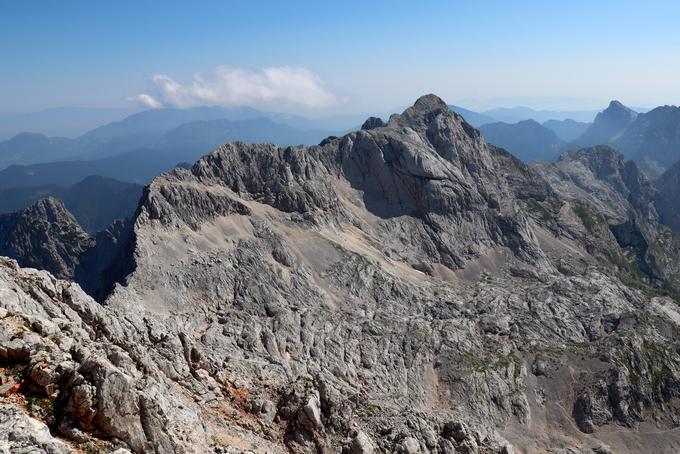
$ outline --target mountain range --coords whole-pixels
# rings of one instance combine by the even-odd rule
[[[486,124],[480,127],[480,131],[489,142],[502,147],[506,149],[525,162],[530,162],[543,159],[553,161],[567,148],[568,144],[553,131],[533,120],[524,120],[514,124],[499,122]]]
[[[222,144],[195,162],[156,176],[144,190],[132,218],[90,237],[57,199],[42,199],[33,208],[0,217],[0,245],[22,265],[43,268],[67,280],[0,258],[0,393],[25,405],[0,405],[0,427],[9,447],[21,447],[24,439],[47,452],[69,452],[68,442],[91,452],[202,452],[495,453],[527,452],[600,453],[676,452],[679,448],[680,376],[679,233],[671,205],[678,182],[676,170],[652,183],[636,165],[607,144],[563,153],[556,161],[527,165],[502,148],[487,143],[480,132],[433,94],[385,121],[373,118],[359,130],[306,147],[236,142]]]

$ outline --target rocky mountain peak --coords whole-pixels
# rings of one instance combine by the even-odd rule
[[[385,124],[381,118],[375,117],[370,117],[362,124],[361,129],[364,130],[374,129],[375,128],[384,126]]]
[[[597,114],[593,123],[577,141],[581,145],[586,146],[590,146],[602,144],[609,144],[615,142],[619,137],[638,117],[638,113],[622,104],[618,101],[612,101],[606,109]]]
[[[424,113],[443,110],[450,110],[447,105],[441,98],[436,95],[432,94],[428,94],[422,96],[416,100],[413,106],[413,110]]]
[[[612,100],[606,109],[602,112],[603,116],[610,117],[618,117],[627,118],[633,120],[637,117],[638,113],[624,105],[618,100]]]
[[[0,255],[13,257],[23,266],[35,267],[45,269],[62,278],[73,278],[79,255],[93,245],[93,239],[83,230],[70,212],[66,209],[61,201],[55,198],[49,197],[38,201],[31,207],[12,213],[0,214]]]

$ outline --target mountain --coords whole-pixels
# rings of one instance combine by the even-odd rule
[[[182,141],[181,146],[201,147],[210,144],[201,154],[225,141],[240,140],[271,141],[282,145],[315,143],[330,134],[314,121],[291,114],[259,111],[249,107],[201,107],[185,109],[167,108],[144,111],[96,128],[75,139],[46,137],[40,134],[23,133],[0,143],[0,169],[15,165],[26,165],[74,160],[99,160],[129,152],[147,149],[158,149],[170,146],[168,136]],[[198,129],[197,124],[210,124],[210,131]],[[211,135],[210,140],[196,135],[201,132]]]
[[[578,122],[571,119],[566,119],[564,120],[549,120],[542,123],[543,126],[551,130],[562,140],[566,142],[571,142],[583,135],[590,125],[590,123]]]
[[[143,186],[99,176],[89,176],[83,180],[71,186],[65,187],[54,185],[34,187],[20,187],[0,188],[0,213],[14,211],[26,208],[35,203],[39,200],[49,196],[61,200],[68,211],[72,214],[83,229],[91,234],[106,228],[116,219],[123,219],[133,215],[142,192]]]
[[[0,115],[0,140],[5,140],[27,131],[47,136],[75,138],[96,127],[122,118],[133,113],[133,109],[123,108],[97,108],[75,107],[59,107],[24,113]]]
[[[187,168],[178,168],[157,177],[144,191],[133,221],[116,225],[81,256],[75,277],[100,303],[83,292],[79,284],[57,280],[45,272],[21,269],[11,260],[0,259],[0,351],[2,392],[27,406],[0,405],[0,423],[10,451],[27,439],[62,448],[64,438],[93,452],[240,452],[475,452],[479,453],[540,452],[675,452],[680,444],[676,426],[680,411],[673,403],[680,397],[680,354],[677,258],[677,234],[658,221],[655,189],[636,165],[608,147],[572,151],[553,164],[542,162],[529,167],[505,150],[486,143],[479,131],[432,94],[385,122],[370,121],[367,128],[308,147],[280,147],[270,144],[225,143]]]
[[[155,145],[160,148],[177,148],[186,147],[192,149],[201,148],[205,150],[210,150],[223,143],[238,140],[248,142],[266,142],[275,143],[282,146],[317,143],[329,134],[318,131],[300,131],[281,123],[277,123],[267,118],[253,118],[255,119],[237,120],[233,121],[224,119],[186,123],[164,134]]]
[[[567,144],[558,137],[556,133],[533,120],[525,120],[512,124],[498,122],[483,125],[480,130],[488,142],[506,149],[525,162],[530,162],[536,160],[554,160],[566,149]]]
[[[638,115],[635,121],[621,134],[615,138],[611,142],[615,147],[653,173],[660,173],[671,166],[680,159],[680,107],[672,106],[661,106],[643,114]]]
[[[653,182],[660,194],[661,206],[659,213],[664,223],[673,227],[676,231],[680,231],[680,207],[677,198],[680,193],[680,161],[678,161]]]
[[[521,106],[519,107],[500,107],[482,112],[482,114],[494,118],[498,121],[509,123],[514,123],[531,119],[539,123],[551,120],[563,120],[572,119],[579,122],[591,122],[598,112],[593,110],[573,111],[539,110]]]
[[[29,133],[21,133],[8,140],[0,142],[0,170],[12,165],[19,164],[24,165],[37,163],[63,160],[76,157],[82,152],[82,147],[80,143],[73,139],[54,137],[48,137],[41,134]]]
[[[625,161],[624,156],[609,146],[601,145],[596,147],[565,153],[555,164],[537,163],[533,167],[550,183],[552,188],[566,200],[572,200],[576,205],[575,214],[589,227],[590,235],[585,245],[590,250],[601,250],[602,259],[615,264],[619,271],[627,274],[624,281],[635,284],[641,277],[657,288],[674,293],[680,289],[680,264],[677,260],[680,249],[680,240],[677,214],[667,210],[663,194],[657,190],[633,161]]]
[[[81,228],[75,219],[58,199],[46,198],[40,200],[30,207],[23,210],[7,214],[0,214],[0,255],[9,256],[17,260],[21,266],[42,268],[61,278],[73,278],[79,255],[93,245],[93,241]]]
[[[638,113],[633,110],[614,100],[609,105],[605,110],[597,114],[594,121],[581,137],[576,141],[579,145],[586,146],[590,146],[602,144],[611,144],[638,118]]]
[[[64,161],[23,166],[11,166],[0,172],[0,188],[36,187],[49,185],[68,186],[76,184],[89,176],[96,175],[139,184],[146,184],[158,173],[171,169],[179,162],[191,159],[191,155],[198,156],[206,150],[196,150],[191,153],[184,150],[167,150],[141,149],[102,159],[90,161]]]
[[[261,111],[245,106],[239,106],[230,108],[214,106],[180,109],[182,108],[165,108],[148,110],[131,115],[119,121],[113,122],[96,128],[83,135],[82,139],[99,142],[104,142],[116,139],[139,136],[159,136],[185,123],[210,120],[223,119],[237,120],[262,116]]]
[[[635,160],[646,172],[653,176],[658,176],[680,159],[680,108],[673,106],[661,106],[644,113],[639,114],[616,101],[612,101],[609,107],[598,115],[592,126],[576,142],[583,145],[610,144],[623,153],[627,158]]]
[[[282,145],[294,145],[318,142],[329,134],[319,130],[301,131],[262,117],[244,120],[215,120],[184,123],[162,134],[151,133],[141,136],[131,136],[127,139],[114,138],[118,125],[107,133],[112,142],[99,146],[98,151],[88,152],[88,159],[64,160],[27,165],[14,165],[0,171],[0,188],[19,187],[33,187],[51,185],[69,186],[91,175],[99,175],[127,182],[146,184],[155,176],[162,172],[175,167],[177,163],[189,161],[193,162],[208,151],[225,141],[244,140],[255,142],[270,142]],[[111,154],[113,149],[130,150],[95,159],[97,156]],[[104,131],[97,131],[98,138],[105,137]],[[176,112],[167,115],[175,119]],[[134,148],[143,144],[147,144],[145,148]],[[210,109],[211,114],[218,115]],[[206,110],[198,110],[205,114]],[[165,115],[159,117],[167,119]]]
[[[487,115],[476,112],[457,106],[453,105],[449,105],[450,109],[464,117],[467,122],[474,126],[479,128],[481,126],[485,124],[498,122],[499,121]]]

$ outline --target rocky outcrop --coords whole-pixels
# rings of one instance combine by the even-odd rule
[[[23,210],[8,214],[0,214],[0,255],[8,256],[14,258],[23,266],[45,269],[62,278],[72,278],[81,253],[93,245],[93,240],[82,229],[74,218],[58,199],[48,198],[37,201],[33,206]]]
[[[385,124],[381,118],[375,117],[370,117],[362,124],[361,129],[364,130],[368,130],[376,128],[385,126]]]
[[[125,447],[135,452],[369,452],[428,453],[588,452],[610,448],[614,452],[673,452],[680,444],[674,425],[680,414],[674,403],[680,396],[680,305],[648,282],[639,286],[616,271],[635,258],[625,255],[641,245],[650,224],[641,219],[654,213],[646,181],[607,151],[573,154],[552,167],[529,167],[504,150],[486,144],[480,133],[431,94],[385,124],[304,148],[236,143],[224,145],[187,168],[160,175],[144,192],[135,220],[103,242],[111,251],[92,256],[103,271],[123,262],[125,271],[98,274],[120,276],[98,305],[75,285],[55,280],[45,273],[18,269],[11,261],[0,265],[0,306],[8,311],[0,321],[8,334],[0,340],[0,357],[13,383],[24,383],[12,393],[19,404],[49,395],[46,412],[31,413],[48,424],[55,435],[92,446]],[[619,265],[602,259],[610,251],[621,255]],[[615,234],[610,226],[637,222]],[[654,431],[636,430],[641,425],[656,424]]]
[[[633,161],[625,161],[622,155],[609,146],[597,146],[590,148],[566,153],[554,165],[539,163],[534,166],[559,194],[561,198],[572,201],[572,210],[586,228],[587,238],[582,239],[592,254],[599,255],[601,259],[611,263],[632,282],[645,283],[655,288],[673,292],[680,287],[680,282],[675,257],[680,249],[678,240],[671,230],[673,224],[663,196],[644,175]]]

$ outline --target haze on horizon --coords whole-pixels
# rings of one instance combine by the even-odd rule
[[[416,5],[411,3],[350,1],[323,5],[308,1],[252,3],[197,2],[192,6],[171,2],[119,2],[113,3],[26,1],[5,4],[0,19],[0,52],[4,58],[0,75],[0,113],[7,114],[67,106],[135,109],[167,106],[238,105],[317,116],[341,112],[381,111],[407,105],[422,94],[433,92],[447,100],[477,110],[521,105],[539,109],[572,110],[602,109],[610,99],[618,99],[628,105],[649,107],[661,104],[680,104],[680,60],[667,57],[680,54],[680,34],[677,30],[680,4],[672,1],[526,2],[429,2]]]

